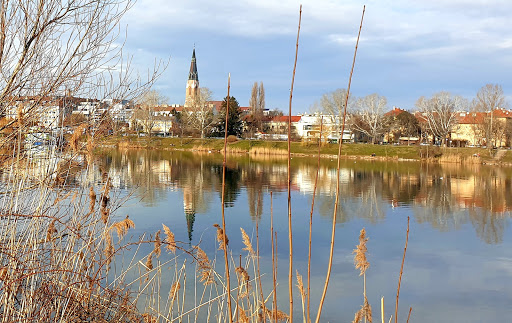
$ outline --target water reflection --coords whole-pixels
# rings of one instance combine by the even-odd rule
[[[341,184],[341,208],[344,212],[339,212],[337,222],[343,223],[355,218],[361,218],[373,224],[385,218],[392,208],[411,208],[416,222],[428,224],[441,231],[455,230],[466,224],[471,224],[479,238],[488,243],[502,243],[506,220],[512,207],[511,170],[472,165],[468,167],[457,165],[429,165],[417,163],[384,163],[347,160],[342,163],[340,178]],[[221,155],[145,150],[111,150],[100,153],[94,169],[84,177],[100,182],[102,174],[108,173],[113,179],[114,185],[120,188],[134,188],[147,206],[166,199],[166,191],[177,190],[183,193],[183,207],[187,222],[188,236],[191,241],[196,214],[206,214],[221,195],[222,187],[222,159]],[[252,221],[260,221],[264,208],[264,198],[270,192],[284,192],[287,187],[286,160],[256,161],[247,156],[229,158],[226,171],[225,204],[227,208],[234,206],[241,194],[246,193],[249,212]],[[336,179],[335,161],[323,160],[319,172],[317,210],[322,217],[332,217]],[[292,162],[292,189],[298,193],[312,195],[316,173],[316,160],[294,158]]]

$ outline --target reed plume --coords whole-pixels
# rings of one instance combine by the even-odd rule
[[[115,251],[112,241],[112,238],[109,232],[107,231],[105,234],[104,238],[105,242],[104,254],[106,259],[106,263],[108,266],[111,262]]]
[[[163,242],[167,244],[166,249],[174,253],[175,253],[176,249],[176,244],[174,234],[166,225],[162,224],[164,232],[164,233],[166,236],[166,237]]]
[[[50,223],[47,230],[46,240],[48,241],[52,240],[53,234],[54,236],[57,232],[57,230],[55,226],[56,219],[53,219]]]
[[[303,282],[303,277],[299,273],[297,269],[296,273],[297,281],[297,287],[298,287],[301,298],[302,303],[303,321],[306,322],[308,321],[306,313],[306,294]]]
[[[157,231],[155,235],[154,248],[153,253],[158,257],[156,258],[160,257],[161,253],[161,248],[162,244],[160,236],[161,232],[160,230],[158,231]]]
[[[0,269],[0,280],[5,281],[8,275],[8,271],[7,267],[3,267],[1,268]]]
[[[239,296],[242,298],[243,298],[249,295],[249,291],[251,290],[250,277],[250,276],[247,271],[244,267],[240,266],[235,268],[235,272],[237,273],[240,278],[238,279],[243,283],[241,284],[246,286],[245,291]]]
[[[147,269],[147,270],[151,270],[153,269],[153,265],[152,258],[153,252],[152,252],[148,255],[145,265]]]
[[[239,321],[239,323],[249,323],[250,321],[245,311],[242,307],[238,307]]]
[[[274,318],[276,321],[276,322],[281,321],[286,321],[290,319],[290,318],[286,313],[282,311],[277,309],[277,308],[273,310],[268,309],[263,303],[261,306],[261,308],[264,313],[269,319],[271,322]]]
[[[368,302],[367,298],[365,297],[364,303],[361,307],[359,311],[355,313],[355,317],[354,318],[353,323],[358,323],[362,321],[364,319],[371,323],[372,323],[372,312],[370,304]]]
[[[255,254],[255,252],[253,248],[249,237],[243,228],[240,228],[241,231],[243,244],[245,245],[245,248],[241,249],[248,251],[253,257]]]
[[[113,229],[115,229],[118,236],[119,240],[123,239],[127,232],[130,228],[136,228],[134,223],[131,219],[130,220],[128,214],[125,219],[121,221],[117,222],[113,224]]]
[[[229,242],[229,240],[223,229],[221,228],[219,224],[214,224],[213,226],[217,229],[217,233],[216,238],[219,243],[219,247],[218,250],[225,250],[225,249]]]
[[[355,254],[354,258],[355,268],[360,270],[360,276],[364,275],[367,269],[369,268],[370,264],[367,259],[367,248],[366,244],[368,240],[365,229],[363,228],[360,232],[359,240],[359,244],[357,245],[356,249],[353,250],[354,255]]]
[[[143,313],[145,314],[142,314],[143,320],[144,323],[158,323],[158,319],[151,315],[147,313]]]
[[[176,299],[178,291],[179,291],[181,287],[180,283],[176,281],[172,284],[171,289],[169,295],[169,297],[172,303]]]
[[[213,277],[211,264],[209,259],[205,252],[198,246],[195,246],[192,248],[196,250],[196,259],[198,268],[197,270],[199,273],[198,277],[200,278],[200,282],[204,282],[203,283],[205,286],[211,284],[215,282]]]
[[[367,247],[366,245],[368,240],[364,227],[360,232],[359,239],[359,243],[353,251],[354,255],[355,253],[354,260],[355,268],[360,270],[360,276],[363,276],[363,297],[364,301],[362,306],[360,310],[355,314],[354,323],[360,322],[360,320],[364,318],[365,321],[372,322],[372,311],[366,295],[366,272],[370,265],[370,264],[367,258]]]

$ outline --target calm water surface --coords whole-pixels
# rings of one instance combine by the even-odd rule
[[[401,287],[399,321],[405,321],[410,307],[413,307],[411,322],[474,322],[507,321],[512,315],[512,236],[509,228],[512,205],[512,169],[480,166],[431,165],[409,162],[380,162],[347,160],[342,162],[340,211],[336,218],[337,226],[334,265],[322,318],[323,322],[350,322],[362,303],[362,279],[354,267],[352,251],[358,242],[359,231],[364,227],[370,239],[368,243],[370,267],[367,273],[367,294],[375,316],[380,312],[380,297],[385,296],[386,317],[394,313],[394,302],[406,233],[407,217],[411,217],[410,235]],[[100,153],[94,170],[83,176],[99,183],[109,174],[118,193],[135,193],[118,212],[121,216],[129,214],[136,224],[135,235],[160,230],[164,222],[176,235],[176,239],[191,244],[200,244],[209,255],[216,252],[214,223],[221,223],[222,157],[218,155],[155,151],[123,151],[113,150]],[[250,235],[255,236],[255,224],[259,224],[262,272],[271,273],[270,212],[273,203],[274,226],[278,236],[279,282],[281,291],[278,295],[281,309],[288,311],[287,280],[288,267],[287,178],[286,159],[255,160],[245,156],[230,158],[227,166],[225,196],[227,232],[235,258],[243,247],[239,228],[243,227]],[[336,178],[335,160],[322,160],[313,217],[312,313],[315,313],[322,290],[328,257]],[[292,162],[292,202],[294,246],[294,267],[306,278],[310,210],[316,172],[316,159],[294,158]],[[299,292],[295,289],[295,320],[302,320]],[[265,295],[272,290],[267,282],[264,286]]]

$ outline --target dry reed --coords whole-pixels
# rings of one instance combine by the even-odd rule
[[[368,240],[365,229],[363,228],[360,232],[359,239],[359,243],[356,248],[356,249],[353,250],[354,255],[355,253],[354,261],[356,269],[360,269],[360,276],[364,275],[369,267],[370,265],[367,259],[367,248],[366,244]]]
[[[336,220],[339,202],[340,180],[341,147],[342,149],[343,140],[339,140],[337,157],[336,184],[335,199],[332,223],[331,240],[329,258],[327,269],[326,279],[324,284],[324,288],[322,293],[315,322],[319,323],[321,315],[323,304],[325,300],[331,272],[332,268],[336,227]],[[363,10],[358,34],[354,54],[347,90],[345,98],[341,134],[343,134],[345,129],[348,101],[356,58],[359,41],[364,18],[365,6],[363,6]]]
[[[233,321],[232,313],[230,280],[229,263],[227,249],[226,225],[225,220],[225,196],[226,166],[228,131],[229,104],[230,102],[230,74],[228,74],[227,97],[226,112],[225,121],[224,128],[225,126],[224,143],[223,167],[222,178],[222,192],[221,196],[222,224],[223,235],[222,240],[224,244],[223,246],[225,265],[226,286],[227,288],[226,290],[228,294],[227,300],[228,306],[228,312],[229,322],[232,323]]]
[[[249,154],[251,157],[255,157],[263,155],[264,156],[286,156],[287,154],[287,150],[267,147],[253,147],[249,150]]]
[[[296,45],[295,57],[293,71],[291,85],[289,100],[288,123],[288,131],[287,146],[288,150],[287,169],[287,183],[288,205],[288,218],[289,262],[288,282],[289,292],[289,299],[290,311],[289,309],[290,321],[293,323],[293,245],[292,222],[291,186],[291,123],[292,103],[294,84],[297,63],[299,44],[299,39],[302,14],[302,5],[300,5],[299,14],[299,18]]]
[[[225,250],[226,246],[228,245],[229,241],[228,237],[225,234],[223,228],[222,228],[217,224],[212,225],[216,228],[217,232],[216,236],[216,240],[219,242],[219,246],[218,250]]]
[[[254,256],[255,254],[255,252],[252,246],[252,244],[249,237],[243,228],[240,228],[242,236],[242,239],[243,243],[245,246],[242,250],[248,251],[250,255]]]
[[[166,237],[164,241],[167,245],[166,249],[174,253],[176,252],[176,244],[174,234],[166,225],[162,224],[164,231],[164,235],[165,233]]]
[[[407,227],[406,238],[403,256],[401,266],[398,283],[396,300],[395,311],[395,323],[397,323],[398,319],[397,317],[398,311],[399,295],[400,291],[401,281],[405,259],[407,249],[409,233],[409,228],[410,218],[408,215],[407,222]]]

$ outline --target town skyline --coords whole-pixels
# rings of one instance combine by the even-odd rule
[[[512,65],[512,58],[509,50],[512,46],[512,35],[507,26],[512,4],[500,0],[490,1],[458,0],[449,2],[435,1],[395,2],[391,4],[368,1],[352,86],[352,94],[359,97],[374,93],[388,98],[388,107],[396,106],[408,110],[414,109],[416,100],[422,96],[429,97],[440,91],[447,91],[471,100],[486,83],[501,84],[510,103],[512,85],[506,73]],[[293,1],[277,4],[270,2],[219,3],[179,1],[171,4],[143,0],[136,3],[123,22],[127,27],[126,51],[134,55],[134,66],[143,69],[156,58],[165,59],[170,57],[169,65],[153,88],[169,98],[170,104],[184,104],[183,88],[186,84],[192,49],[195,45],[201,85],[211,89],[216,99],[225,98],[227,90],[227,75],[231,72],[231,92],[243,106],[248,104],[252,83],[263,81],[267,94],[267,108],[287,111],[299,12],[299,2]],[[346,86],[362,10],[363,2],[355,0],[342,4],[304,1],[297,70],[293,101],[293,114],[306,112],[324,94]]]

